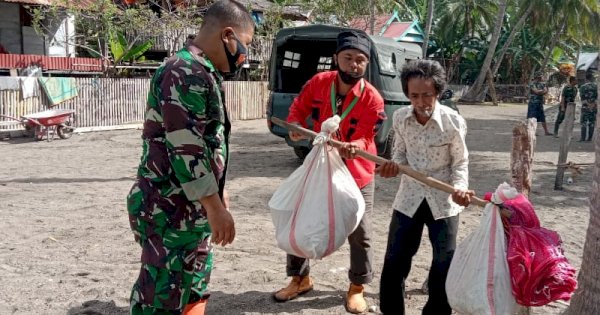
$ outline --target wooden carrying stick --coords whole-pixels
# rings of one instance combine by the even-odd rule
[[[453,186],[421,173],[405,165],[398,165],[401,173],[429,186],[447,193],[452,194],[455,189]],[[317,136],[317,133],[311,130],[292,124],[290,124],[276,117],[271,117],[271,121],[275,124],[287,129],[298,132],[308,137],[313,138]],[[389,161],[384,158],[371,154],[362,150],[357,150],[357,155],[380,165]],[[471,203],[484,208],[487,203],[486,201],[474,196],[471,199]],[[344,144],[342,142],[331,139],[328,143],[334,147],[339,148]]]

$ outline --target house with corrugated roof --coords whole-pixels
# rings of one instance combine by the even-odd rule
[[[83,72],[100,72],[102,68],[100,60],[92,58],[76,58],[75,46],[72,40],[75,34],[75,22],[73,17],[66,14],[56,21],[49,21],[45,28],[48,32],[44,35],[36,33],[33,24],[33,18],[30,12],[30,7],[56,5],[57,0],[0,0],[0,73],[6,74],[12,69],[23,69],[35,64],[47,72],[68,72],[72,73]],[[83,5],[92,0],[80,0],[79,3]]]
[[[417,20],[410,22],[402,21],[396,11],[390,15],[376,15],[374,21],[374,35],[377,35],[390,38],[399,42],[406,42],[415,43],[421,45],[424,41],[424,31],[421,29]],[[349,22],[349,26],[358,29],[362,30],[370,34],[370,16],[362,16],[353,19]]]

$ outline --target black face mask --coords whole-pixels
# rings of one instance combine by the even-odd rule
[[[363,78],[363,75],[361,75],[355,72],[347,72],[340,70],[338,70],[338,74],[343,83],[350,85],[354,85],[355,84]]]
[[[244,62],[246,58],[247,54],[247,50],[242,44],[234,33],[234,37],[236,41],[236,53],[232,55],[224,41],[223,43],[224,49],[226,54],[229,66],[229,75],[233,75],[241,69],[241,66]]]

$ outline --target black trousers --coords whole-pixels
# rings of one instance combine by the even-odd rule
[[[566,110],[560,110],[560,108],[555,122],[554,133],[555,136],[558,136],[559,128],[562,123],[564,120],[566,112]]]
[[[365,213],[360,223],[353,233],[349,235],[348,240],[350,247],[350,268],[348,274],[350,282],[357,284],[366,284],[371,282],[373,278],[372,260],[372,250],[370,232],[371,229],[370,216],[373,206],[375,182],[373,181],[361,189],[365,202]],[[304,276],[309,275],[310,269],[309,260],[307,259],[288,254],[286,271],[288,276]]]
[[[427,226],[433,250],[433,257],[429,274],[429,297],[422,314],[427,315],[450,315],[452,310],[448,302],[445,287],[445,283],[449,268],[456,246],[456,240],[459,220],[457,216],[436,220],[434,219],[428,204],[424,199],[412,219],[398,211],[394,211],[389,228],[388,242],[380,284],[380,307],[383,314],[394,315],[401,315],[405,314],[404,298],[405,294],[405,281],[410,272],[412,259],[418,250],[422,236],[423,226]]]

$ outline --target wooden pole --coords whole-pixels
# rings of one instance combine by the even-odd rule
[[[518,122],[513,129],[513,143],[511,155],[511,160],[510,164],[512,176],[512,185],[521,193],[527,197],[531,191],[532,181],[532,166],[536,143],[536,138],[535,133],[537,126],[537,122],[535,118],[531,118],[524,122]]]
[[[563,165],[566,163],[574,126],[575,110],[575,103],[571,103],[566,106],[566,110],[564,123],[564,127],[561,134],[561,142],[558,163],[554,189],[557,190],[563,190],[563,185],[564,175],[566,168],[559,165]]]
[[[398,165],[401,173],[413,178],[429,186],[448,193],[452,194],[455,190],[453,186],[428,176],[413,169],[406,165]],[[316,137],[317,133],[311,130],[306,129],[296,125],[290,124],[276,117],[271,117],[271,121],[275,124],[290,130],[298,132],[310,138]],[[388,162],[388,160],[361,150],[357,150],[357,155],[380,165]],[[486,201],[477,197],[473,196],[471,203],[483,207],[488,203]],[[331,139],[329,144],[337,148],[341,147],[344,143]]]

